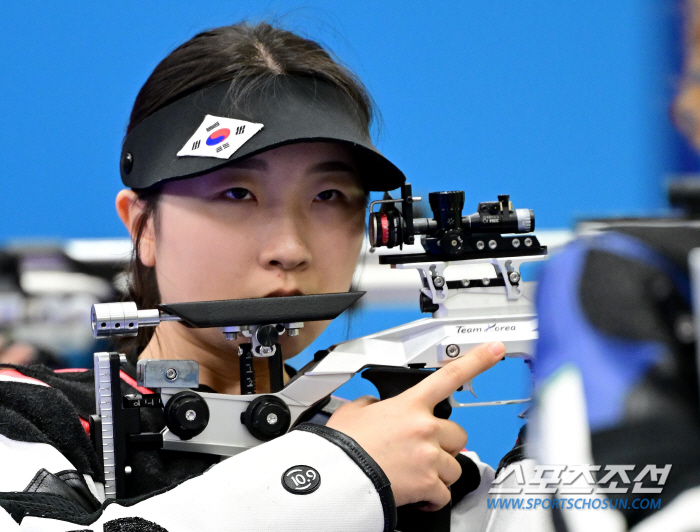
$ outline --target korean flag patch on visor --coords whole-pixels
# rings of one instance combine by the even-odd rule
[[[302,142],[338,142],[349,146],[366,191],[388,191],[399,187],[406,181],[403,173],[379,152],[370,139],[364,119],[356,102],[337,86],[316,78],[305,76],[282,75],[263,81],[227,81],[198,90],[170,103],[146,118],[128,133],[123,143],[120,168],[123,184],[133,189],[145,189],[164,181],[194,177],[214,171],[235,161],[285,145]]]
[[[178,157],[186,156],[207,157],[213,157],[221,159],[227,159],[252,137],[263,128],[263,124],[254,123],[241,120],[206,115],[204,120],[191,138],[185,144],[177,154]]]

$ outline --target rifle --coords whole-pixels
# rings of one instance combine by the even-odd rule
[[[436,192],[429,194],[433,218],[415,218],[412,205],[422,198],[412,196],[411,184],[405,184],[398,200],[387,196],[370,204],[369,237],[372,248],[411,245],[419,235],[424,253],[380,255],[379,262],[397,269],[418,269],[422,284],[419,295],[420,310],[433,316],[323,349],[285,385],[280,334],[297,335],[306,321],[334,319],[365,294],[358,292],[268,298],[162,304],[153,309],[138,309],[134,303],[107,303],[92,306],[92,325],[95,338],[136,335],[140,327],[153,327],[164,321],[178,321],[189,327],[218,327],[229,341],[242,336],[250,341],[239,344],[241,396],[194,391],[199,385],[198,364],[191,360],[140,360],[137,365],[137,384],[156,393],[121,395],[119,369],[126,361],[126,355],[99,351],[94,357],[97,414],[91,418],[93,441],[103,461],[106,498],[123,498],[130,450],[143,445],[166,449],[231,456],[286,433],[291,427],[308,420],[328,402],[330,394],[359,372],[377,387],[381,400],[397,395],[482,342],[498,340],[506,345],[506,356],[530,359],[537,336],[537,323],[532,299],[533,283],[521,281],[520,266],[524,263],[546,259],[547,251],[534,234],[534,213],[528,209],[514,209],[508,196],[498,196],[498,201],[480,203],[476,213],[463,217],[464,192]],[[446,268],[468,264],[490,264],[495,275],[478,279],[447,280]],[[162,408],[167,426],[161,433],[141,433],[139,422],[141,408]],[[268,358],[270,372],[270,394],[255,394],[254,357]],[[448,418],[452,408],[528,402],[528,398],[476,403],[459,403],[451,396],[436,407],[435,416]],[[473,393],[471,382],[464,386]]]

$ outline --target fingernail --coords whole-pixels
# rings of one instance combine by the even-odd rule
[[[501,342],[493,342],[488,345],[487,349],[494,357],[498,356],[499,357],[504,355],[506,351],[505,345]]]

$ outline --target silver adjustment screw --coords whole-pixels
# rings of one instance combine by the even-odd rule
[[[511,272],[509,275],[509,280],[514,284],[519,282],[521,278],[520,274],[517,272]]]
[[[520,239],[516,238],[515,237],[512,241],[512,244],[514,248],[518,248],[520,245],[521,244]]]
[[[190,421],[194,421],[197,417],[197,415],[196,413],[193,409],[190,409],[186,411],[185,416],[186,420],[192,422]]]
[[[174,368],[167,368],[165,372],[165,376],[168,380],[172,381],[176,380],[178,376],[178,371]]]
[[[295,337],[299,335],[299,329],[288,329],[287,331],[287,335],[290,337]]]
[[[490,240],[488,244],[489,244],[489,248],[493,250],[494,248],[495,250],[497,246],[497,242],[494,240]]]
[[[259,346],[258,351],[260,355],[266,356],[271,355],[273,351],[273,348],[269,346]]]
[[[451,358],[455,358],[456,357],[460,354],[460,347],[454,344],[451,344],[446,347],[446,355]]]
[[[441,288],[445,285],[445,281],[444,277],[440,276],[435,276],[433,279],[433,283],[436,288]]]
[[[132,472],[132,467],[130,466],[125,466],[124,471],[125,475],[129,476]]]
[[[483,277],[482,282],[484,286],[489,286],[491,282],[490,278],[484,278]]]
[[[465,279],[461,281],[462,286],[464,287],[468,287],[470,284],[470,280],[466,279]]]
[[[532,246],[533,241],[532,240],[532,239],[528,237],[524,241],[525,246],[528,247]]]
[[[127,363],[127,358],[125,354],[121,354],[120,352],[119,356],[120,360],[120,365],[126,365]]]
[[[237,339],[237,333],[235,332],[225,332],[224,335],[226,340],[232,341]]]
[[[269,425],[273,425],[277,423],[278,421],[278,416],[276,415],[277,414],[271,413],[267,415],[266,420]]]
[[[477,240],[476,246],[478,250],[483,250],[485,246],[484,242],[480,240],[478,242]]]

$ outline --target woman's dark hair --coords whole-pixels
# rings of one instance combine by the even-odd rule
[[[373,101],[357,76],[335,60],[318,43],[267,23],[252,24],[240,23],[202,32],[177,48],[159,63],[137,95],[127,129],[127,134],[154,112],[191,93],[206,87],[230,80],[233,87],[260,87],[280,76],[310,76],[331,83],[347,94],[356,105],[356,112],[364,128],[369,129],[374,113]],[[161,301],[154,267],[143,266],[139,256],[139,244],[148,221],[153,220],[156,233],[158,228],[157,217],[161,187],[156,185],[148,189],[135,191],[146,207],[134,226],[134,249],[129,269],[129,298],[136,303],[138,308],[154,308]],[[124,347],[134,360],[151,339],[154,328],[141,328],[135,343]]]

